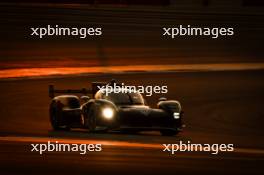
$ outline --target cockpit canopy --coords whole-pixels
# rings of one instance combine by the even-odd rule
[[[63,107],[76,108],[80,108],[80,102],[78,97],[73,95],[61,95],[63,96],[59,96],[55,97],[55,100],[58,100]]]
[[[106,89],[100,89],[95,95],[95,99],[105,99],[110,101],[117,105],[144,105],[144,99],[142,95],[136,91],[122,91],[118,93],[114,92],[114,91],[109,93],[104,90]]]

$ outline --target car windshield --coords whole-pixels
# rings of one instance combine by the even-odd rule
[[[107,95],[104,94],[104,98],[111,101],[116,104],[120,104],[135,105],[144,105],[144,100],[140,93],[134,92],[132,93],[110,93]]]

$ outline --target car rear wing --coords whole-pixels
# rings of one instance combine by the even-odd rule
[[[53,85],[49,85],[49,96],[50,98],[54,98],[56,95],[57,94],[83,94],[85,95],[92,94],[92,96],[94,96],[96,92],[100,89],[100,87],[106,86],[107,84],[107,82],[92,82],[91,85],[92,83],[92,88],[90,89],[85,88],[79,89],[55,89],[55,86]]]

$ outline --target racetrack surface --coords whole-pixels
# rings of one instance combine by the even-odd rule
[[[263,121],[262,100],[264,95],[262,90],[264,86],[262,79],[264,71],[228,71],[226,72],[197,72],[153,73],[107,74],[100,74],[70,77],[36,78],[31,79],[1,80],[0,89],[2,93],[1,98],[1,114],[2,120],[0,124],[1,160],[1,169],[4,174],[18,174],[39,173],[63,174],[104,173],[114,174],[118,172],[132,174],[138,172],[144,172],[149,174],[172,173],[182,172],[186,174],[197,172],[209,174],[213,172],[219,174],[229,172],[233,174],[263,174],[262,166],[263,162],[263,132],[262,125]],[[174,137],[165,137],[156,132],[146,132],[133,135],[119,132],[101,133],[88,133],[84,130],[78,130],[55,132],[51,130],[48,117],[48,108],[49,102],[47,84],[54,84],[59,88],[74,88],[87,87],[91,81],[102,81],[115,78],[122,82],[135,85],[168,85],[169,92],[166,96],[170,99],[176,99],[181,101],[185,112],[184,121],[186,125],[183,132]],[[30,143],[47,143],[48,140],[66,141],[73,143],[85,143],[94,142],[103,144],[103,151],[99,153],[93,152],[83,155],[72,153],[51,152],[40,155],[36,152],[31,152]],[[234,144],[235,152],[221,152],[216,155],[206,152],[178,152],[174,155],[164,152],[161,144],[168,143],[179,143],[179,141],[191,141],[192,143],[209,144],[219,143]],[[155,95],[146,99],[153,108],[160,95]],[[148,79],[154,75],[156,79]]]
[[[142,173],[147,174],[174,174],[178,173],[187,174],[199,173],[208,174],[222,174],[226,173],[231,174],[261,174],[263,171],[261,167],[264,161],[263,158],[263,154],[237,153],[221,153],[218,155],[212,155],[209,153],[197,153],[179,152],[174,155],[164,152],[160,149],[136,147],[110,146],[103,146],[103,152],[90,152],[84,155],[81,155],[76,152],[54,152],[41,155],[35,152],[30,152],[30,142],[5,142],[1,142],[1,172],[5,174],[86,174],[90,173],[97,174],[115,174],[117,173],[132,174]],[[73,138],[73,143],[76,143]],[[174,140],[178,140],[176,137]],[[82,143],[86,143],[84,140]]]

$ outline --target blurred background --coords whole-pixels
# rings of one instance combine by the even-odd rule
[[[159,0],[150,1],[128,0],[115,0],[111,1],[99,0],[41,0],[37,1],[29,0],[18,1],[13,0],[6,2],[2,1],[0,5],[0,37],[0,70],[7,69],[41,67],[85,67],[123,65],[162,65],[216,63],[256,63],[263,62],[262,42],[264,38],[263,32],[264,4],[261,0]],[[40,39],[31,35],[31,27],[44,27],[57,24],[62,27],[103,27],[103,36],[82,38],[76,37],[47,37]],[[194,27],[234,27],[235,36],[224,36],[214,39],[204,36],[183,36],[173,39],[162,37],[163,27],[176,27],[181,24],[186,25],[190,24]]]

